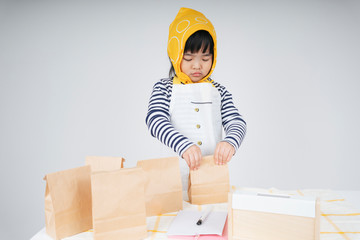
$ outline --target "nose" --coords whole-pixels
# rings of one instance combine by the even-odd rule
[[[196,60],[194,61],[193,62],[193,67],[192,65],[193,69],[200,69],[201,68],[201,64],[200,61]]]

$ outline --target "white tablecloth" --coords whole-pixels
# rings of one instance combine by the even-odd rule
[[[233,187],[234,191],[236,189],[255,191],[269,193],[280,193],[319,197],[321,201],[321,215],[320,238],[322,240],[336,240],[340,239],[349,240],[360,240],[360,191],[342,191],[320,190],[303,190],[283,191],[275,189],[264,189],[242,188],[237,188]],[[145,240],[159,240],[168,239],[166,236],[166,232],[172,220],[176,216],[176,212],[147,218],[147,222],[148,236]],[[91,229],[90,231],[81,233],[64,239],[66,240],[93,240],[93,234]],[[46,234],[45,228],[42,228],[36,235],[31,238],[31,240],[51,240],[53,239]],[[192,205],[185,201],[184,202],[184,209],[196,209],[201,211],[206,205]],[[214,204],[216,210],[223,210],[227,211],[227,203],[222,204]]]

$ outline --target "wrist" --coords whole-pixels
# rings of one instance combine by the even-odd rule
[[[184,155],[187,151],[188,150],[193,146],[197,144],[191,142],[179,153],[181,154],[179,154],[181,158],[184,158]]]

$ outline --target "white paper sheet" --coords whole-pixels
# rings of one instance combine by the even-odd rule
[[[196,224],[201,216],[202,212],[200,211],[189,211],[183,210],[185,211],[180,211],[174,219],[169,228],[167,234],[169,236],[194,236],[198,234],[201,235],[217,235],[221,236],[222,235],[227,216],[227,212],[219,211],[212,211],[200,226]]]

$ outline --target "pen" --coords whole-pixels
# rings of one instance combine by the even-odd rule
[[[201,225],[204,220],[206,219],[213,209],[213,206],[209,206],[204,212],[199,219],[196,224],[199,225]]]

